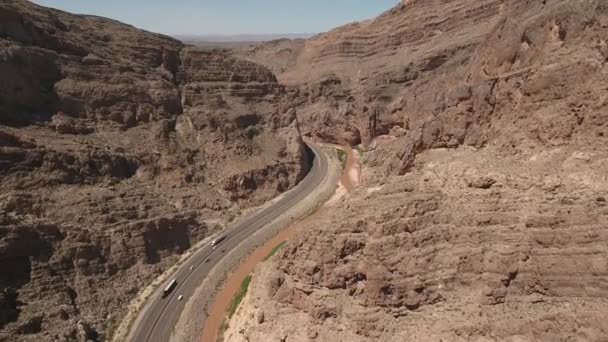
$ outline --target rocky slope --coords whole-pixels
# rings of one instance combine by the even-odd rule
[[[604,1],[499,1],[406,1],[371,21],[352,24],[302,42],[276,42],[238,53],[272,67],[289,86],[292,99],[303,107],[298,112],[307,132],[322,139],[365,144],[364,186],[332,208],[326,210],[275,258],[258,269],[243,307],[230,323],[227,341],[247,340],[464,341],[605,340],[608,330],[605,320],[608,266],[606,244],[606,174],[608,170],[606,93],[608,6]],[[269,62],[282,53],[288,60]]]
[[[608,267],[606,245],[608,238],[604,223],[607,218],[605,173],[608,166],[608,153],[604,150],[591,152],[567,147],[526,151],[515,157],[488,147],[481,150],[467,148],[430,150],[420,154],[411,173],[356,191],[343,201],[318,213],[316,221],[303,226],[299,237],[289,243],[273,260],[258,267],[244,303],[231,321],[224,341],[569,341],[604,341],[608,331],[605,315]]]
[[[65,341],[104,340],[125,312],[127,303],[149,282],[179,258],[180,254],[197,242],[222,228],[243,210],[262,203],[295,185],[307,171],[305,150],[299,134],[294,112],[284,98],[285,91],[269,69],[218,51],[199,51],[171,38],[143,31],[108,19],[76,15],[40,7],[26,1],[2,1],[0,9],[0,217],[0,340],[21,341]]]

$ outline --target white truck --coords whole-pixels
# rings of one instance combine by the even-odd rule
[[[162,298],[164,298],[168,296],[173,290],[176,286],[177,285],[177,281],[176,279],[172,279],[166,286],[163,291]]]
[[[226,236],[224,235],[212,241],[211,245],[213,248],[214,249],[224,240],[226,239]]]

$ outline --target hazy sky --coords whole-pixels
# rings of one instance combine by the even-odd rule
[[[39,4],[75,13],[92,14],[112,18],[148,30],[168,34],[210,34],[315,33],[327,30],[352,21],[370,18],[394,6],[400,0],[229,0],[33,0]]]

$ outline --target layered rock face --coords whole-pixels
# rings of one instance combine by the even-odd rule
[[[538,84],[529,87],[550,87],[561,65],[569,75],[559,77],[569,79],[588,74],[594,75],[604,62],[601,14],[601,2],[584,4],[556,1],[535,3],[487,0],[483,1],[412,1],[401,4],[372,20],[348,25],[303,41],[282,41],[267,43],[252,49],[240,51],[240,55],[266,65],[278,74],[279,81],[289,84],[294,103],[299,105],[299,112],[304,131],[326,140],[370,144],[375,137],[388,134],[399,136],[410,130],[415,130],[432,116],[441,116],[439,124],[426,123],[426,126],[453,126],[450,132],[441,132],[446,145],[472,144],[480,147],[494,136],[490,133],[476,138],[464,133],[470,125],[504,116],[500,113],[490,115],[493,110],[502,111],[493,101],[498,93],[515,87],[532,74],[538,76]],[[519,92],[534,91],[537,101],[545,96],[541,89],[519,89]],[[586,65],[579,59],[574,60],[566,55],[590,57]],[[510,113],[511,121],[523,122],[527,132],[532,127]],[[529,113],[537,109],[516,107],[518,111]],[[594,20],[594,26],[586,26],[588,20]],[[490,131],[485,126],[475,131]],[[569,89],[556,87],[565,94]],[[508,103],[517,103],[517,98]],[[484,117],[475,117],[482,112]],[[404,165],[395,168],[408,168]]]
[[[480,43],[500,19],[501,1],[486,0],[474,2],[450,1],[424,1],[401,4],[373,20],[347,25],[304,41],[288,41],[272,42],[256,48],[242,51],[240,55],[267,65],[278,74],[281,81],[291,86],[293,99],[301,108],[301,119],[308,132],[325,140],[351,144],[370,143],[376,136],[386,134],[392,129],[397,130],[408,128],[410,116],[418,117],[420,111],[429,111],[436,100],[434,92],[444,91],[448,85],[440,82],[441,75],[446,69],[451,70],[452,83],[461,82],[454,77],[467,77],[466,72],[456,75],[453,71],[469,60]],[[399,113],[403,108],[403,101],[415,94],[425,94],[425,98],[416,98],[421,104],[414,108],[409,105],[410,115]],[[429,84],[429,79],[436,79],[437,83]]]
[[[570,340],[603,341],[608,331],[605,319],[608,266],[605,246],[608,238],[604,223],[608,214],[605,202],[606,184],[603,179],[608,163],[607,151],[590,152],[563,147],[543,151],[531,150],[516,156],[502,154],[492,146],[481,150],[465,148],[431,150],[419,155],[413,171],[402,177],[393,177],[373,187],[357,191],[346,200],[319,212],[316,221],[301,227],[302,234],[287,245],[273,260],[258,267],[244,303],[232,320],[225,341],[333,341],[565,341]]]
[[[368,148],[364,155],[363,187],[317,215],[317,221],[302,227],[302,233],[271,261],[258,268],[244,304],[230,324],[226,339],[232,341],[286,340],[291,341],[531,341],[604,340],[608,330],[605,319],[608,269],[606,245],[606,173],[608,169],[606,91],[608,7],[604,1],[406,1],[372,21],[353,24],[308,40],[279,79],[289,83],[305,109],[300,111],[308,131],[319,138],[358,142],[357,133]],[[262,52],[244,52],[249,58],[264,61]],[[308,75],[298,70],[308,64],[311,71]],[[315,97],[306,91],[320,85]],[[314,117],[313,108],[324,117]]]
[[[307,171],[308,166],[294,111],[283,98],[284,91],[268,68],[216,51],[201,52],[172,39],[107,19],[90,16],[79,16],[40,7],[25,1],[4,1],[0,6],[0,230],[0,340],[41,341],[105,340],[125,313],[130,300],[192,245],[222,228],[241,211],[264,202],[295,185]]]

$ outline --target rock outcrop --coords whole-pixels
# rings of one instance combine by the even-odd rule
[[[290,63],[282,61],[278,69],[267,56],[277,56],[288,42],[238,52],[250,59],[266,63],[289,87],[292,98],[298,103],[303,130],[320,139],[365,144],[363,188],[317,215],[317,221],[302,227],[302,234],[256,272],[243,307],[229,324],[227,341],[285,340],[290,341],[471,341],[604,340],[608,330],[605,320],[607,291],[606,212],[607,132],[606,92],[608,7],[604,1],[450,1],[405,1],[373,20],[352,24],[299,43]]]
[[[285,90],[267,68],[220,51],[199,51],[176,40],[100,17],[75,15],[40,7],[26,1],[10,1],[0,3],[0,224],[0,340],[23,341],[105,341],[126,311],[127,305],[137,293],[195,243],[224,227],[244,209],[260,204],[294,186],[308,171],[305,148],[298,131],[294,110],[282,98]]]

